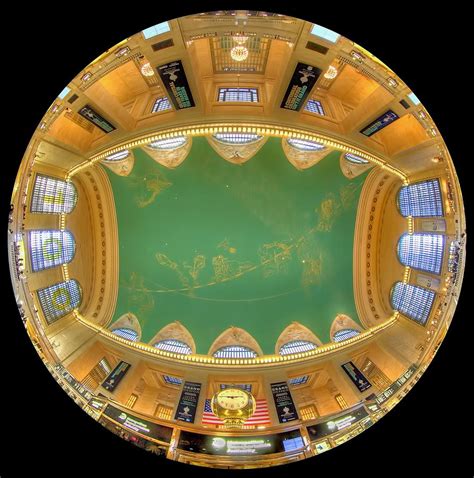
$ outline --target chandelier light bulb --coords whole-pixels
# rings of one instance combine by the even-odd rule
[[[243,61],[247,59],[249,53],[247,48],[243,46],[239,45],[240,46],[233,47],[231,50],[230,54],[232,59],[236,61]]]

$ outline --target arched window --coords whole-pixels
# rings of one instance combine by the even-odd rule
[[[279,351],[280,355],[287,355],[296,353],[305,352],[316,349],[317,345],[311,342],[303,340],[293,340],[282,345]]]
[[[308,152],[321,151],[327,148],[322,144],[315,141],[305,140],[293,138],[287,139],[288,144],[298,150]]]
[[[32,269],[34,272],[39,271],[62,264],[68,263],[73,259],[75,252],[75,239],[69,231],[49,230],[35,230],[28,233],[29,239],[29,247]]]
[[[444,246],[444,236],[439,234],[405,234],[401,236],[398,245],[398,255],[401,263],[407,266],[433,273],[440,274],[442,265]]]
[[[157,150],[168,151],[177,149],[185,145],[187,141],[187,136],[175,136],[177,137],[163,139],[159,140],[153,142],[148,145],[151,149]]]
[[[161,111],[165,111],[171,109],[171,105],[168,98],[166,97],[160,97],[155,100],[155,101],[152,108],[152,113],[156,113]]]
[[[68,281],[59,283],[37,291],[38,296],[44,316],[48,324],[52,323],[66,315],[72,311],[80,305],[82,298],[82,292],[79,283],[73,279]]]
[[[438,179],[415,183],[401,188],[398,195],[398,203],[401,214],[405,217],[409,216],[418,217],[443,216],[442,197]]]
[[[217,358],[253,358],[257,357],[257,353],[253,350],[247,347],[243,346],[234,346],[225,346],[220,348],[212,355]]]
[[[111,154],[105,157],[105,161],[109,161],[113,162],[116,161],[120,161],[127,158],[130,154],[130,151],[128,150],[124,150],[114,153]]]
[[[121,327],[123,328],[119,328],[112,330],[112,333],[125,339],[134,342],[138,341],[138,333],[134,330],[129,328]]]
[[[356,164],[367,164],[370,162],[369,161],[361,157],[351,153],[346,153],[344,156],[345,159],[350,162]]]
[[[187,355],[192,353],[191,348],[185,343],[181,341],[173,339],[165,339],[167,340],[162,340],[154,344],[154,347],[158,349],[170,352]]]
[[[221,143],[226,144],[242,145],[249,144],[256,142],[264,137],[256,134],[246,133],[217,133],[213,135],[214,139],[215,139]]]
[[[35,179],[32,195],[31,204],[31,212],[36,213],[56,214],[69,213],[74,209],[77,199],[77,192],[75,187],[70,181],[66,181],[38,174]]]
[[[356,336],[360,333],[359,331],[354,329],[346,328],[347,329],[342,329],[335,332],[333,336],[333,341],[336,342],[341,342]]]
[[[430,314],[435,297],[435,293],[431,290],[405,283],[397,282],[392,289],[391,298],[391,302],[393,309],[400,312],[409,318],[423,325],[425,324]]]

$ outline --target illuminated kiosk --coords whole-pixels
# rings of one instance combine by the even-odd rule
[[[333,448],[368,428],[402,399],[426,369],[448,330],[462,282],[465,252],[465,223],[462,198],[452,160],[438,129],[418,98],[391,69],[361,47],[333,31],[298,19],[265,12],[223,11],[189,16],[155,25],[109,49],[68,84],[42,118],[26,150],[14,187],[9,221],[9,257],[14,292],[26,330],[49,371],[77,404],[103,425],[134,444],[177,461],[205,466],[242,468],[270,466],[308,458]]]

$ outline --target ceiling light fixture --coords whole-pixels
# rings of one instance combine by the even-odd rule
[[[230,52],[231,58],[236,61],[243,61],[247,59],[248,57],[249,52],[247,48],[241,45],[238,46],[234,47],[233,47]]]
[[[141,72],[143,76],[150,77],[154,75],[154,71],[149,62],[147,62],[141,66]]]
[[[324,78],[329,79],[333,79],[337,76],[338,72],[337,68],[331,65],[328,68],[328,69],[324,75]]]

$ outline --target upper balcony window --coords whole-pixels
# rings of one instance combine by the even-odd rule
[[[218,93],[218,102],[253,102],[257,103],[259,101],[258,92],[258,88],[246,88],[224,87],[220,87]]]
[[[145,39],[149,39],[156,36],[166,33],[170,31],[170,27],[168,22],[166,21],[161,23],[160,23],[146,29],[142,31],[143,34]]]

